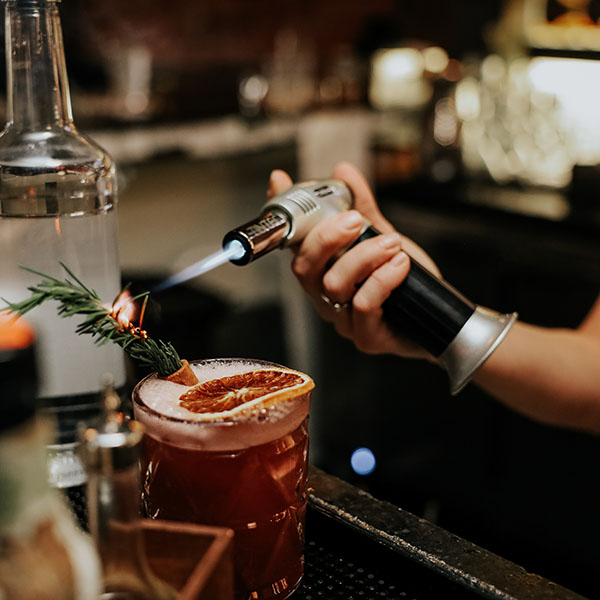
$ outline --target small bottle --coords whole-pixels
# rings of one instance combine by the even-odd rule
[[[102,297],[111,301],[120,289],[116,204],[117,192],[115,168],[110,156],[94,142],[79,132],[73,121],[57,0],[1,0],[5,11],[5,25],[7,76],[7,122],[0,138],[0,297],[16,303],[28,295],[27,286],[36,282],[37,276],[22,270],[23,265],[60,278],[65,276],[60,260]],[[54,304],[46,303],[32,311],[28,317],[36,330],[39,367],[39,394],[42,408],[57,418],[58,434],[51,448],[49,476],[53,485],[80,496],[85,486],[85,473],[74,447],[77,422],[99,413],[99,383],[102,373],[112,372],[118,387],[125,383],[125,369],[122,351],[111,343],[97,348],[89,336],[77,336],[71,321],[58,317]]]
[[[139,460],[144,427],[138,422],[125,418],[119,410],[120,400],[109,378],[106,382],[103,394],[105,413],[96,423],[90,425],[80,431],[80,450],[88,476],[87,490],[89,529],[96,543],[103,566],[103,600],[173,600],[176,596],[176,591],[153,574],[148,564],[140,521],[141,492]]]
[[[9,600],[97,600],[100,590],[100,563],[91,538],[78,527],[64,497],[49,485],[46,467],[46,445],[53,434],[52,420],[38,414],[36,395],[36,371],[33,350],[33,332],[22,319],[16,322],[0,317],[0,549],[0,599]]]

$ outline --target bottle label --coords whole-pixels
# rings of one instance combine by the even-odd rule
[[[51,486],[62,489],[85,484],[87,480],[86,471],[77,453],[77,443],[70,443],[66,444],[59,444],[48,446],[48,464],[49,482]]]

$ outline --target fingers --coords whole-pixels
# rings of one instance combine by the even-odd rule
[[[269,180],[269,185],[267,195],[268,199],[270,199],[274,196],[283,192],[294,184],[291,178],[285,171],[277,169],[271,172]]]
[[[357,238],[363,226],[363,217],[356,211],[348,211],[330,217],[312,229],[298,249],[292,264],[292,269],[306,291],[317,301],[322,291],[322,279],[328,264],[333,257]]]
[[[408,255],[401,251],[396,254],[372,273],[355,294],[352,303],[352,329],[355,342],[358,347],[365,350],[372,346],[373,332],[381,327],[382,305],[396,288],[404,281],[410,270],[410,261]]]
[[[371,274],[400,251],[402,247],[402,240],[399,234],[394,232],[369,239],[352,248],[340,257],[323,277],[323,290],[331,300],[342,303],[351,300],[356,291]]]
[[[408,274],[410,267],[410,261],[407,254],[403,252],[398,252],[391,259],[387,261],[374,271],[358,290],[354,296],[352,305],[355,312],[359,315],[365,315],[378,310],[394,289],[402,283]]]
[[[351,190],[354,197],[354,209],[328,218],[311,229],[301,244],[293,249],[295,254],[292,269],[303,287],[312,298],[319,313],[326,320],[332,322],[339,334],[352,340],[359,349],[368,353],[393,353],[405,356],[428,356],[423,349],[391,330],[382,319],[383,312],[382,305],[394,290],[403,282],[410,270],[409,255],[434,273],[439,274],[436,265],[418,245],[397,233],[380,211],[368,182],[359,170],[349,163],[341,163],[335,169],[331,177],[344,181]],[[274,170],[270,175],[268,193],[269,198],[284,192],[294,184],[286,171]],[[367,218],[383,235],[363,241],[346,252],[341,252],[356,240]]]

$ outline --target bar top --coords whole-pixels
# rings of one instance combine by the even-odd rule
[[[309,475],[309,505],[313,510],[374,541],[403,557],[415,562],[438,575],[482,597],[493,599],[514,600],[583,600],[583,596],[560,586],[447,531],[388,502],[379,500],[362,490],[313,466]]]

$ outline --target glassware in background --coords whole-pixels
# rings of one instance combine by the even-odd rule
[[[597,52],[600,48],[600,25],[597,21],[597,4],[588,0],[513,0],[514,5],[521,9],[522,19],[520,26],[521,39],[529,46],[542,51],[552,50],[583,51],[593,51]]]
[[[128,120],[132,121],[145,120],[151,117],[156,108],[156,102],[152,95],[153,58],[151,51],[145,44],[134,44],[123,46],[116,44],[112,45],[105,60],[109,87],[104,109],[107,115],[120,120]]]
[[[365,99],[366,77],[366,68],[348,43],[336,47],[325,68],[323,75],[318,84],[318,102],[321,107],[334,107],[353,106],[357,105]]]
[[[103,298],[114,299],[120,288],[116,206],[117,190],[114,164],[106,152],[78,131],[73,121],[57,0],[32,0],[25,2],[5,0],[5,31],[7,47],[7,123],[0,138],[0,296],[11,301],[19,301],[27,295],[27,289],[38,277],[21,269],[22,265],[57,276],[61,276],[61,260]],[[57,416],[59,437],[51,447],[50,478],[54,486],[66,489],[74,502],[82,503],[85,473],[74,449],[76,424],[99,411],[99,383],[102,373],[111,372],[118,387],[125,382],[124,360],[120,349],[110,344],[98,348],[88,336],[76,336],[72,323],[56,315],[56,307],[49,304],[34,309],[29,318],[36,329],[40,379],[39,392],[44,410]]]
[[[595,21],[597,9],[589,0],[511,0],[505,4],[497,22],[490,27],[486,38],[491,52],[481,59],[469,61],[465,75],[455,88],[454,101],[461,128],[460,145],[465,172],[469,177],[504,186],[514,184],[536,190],[546,197],[538,204],[547,206],[546,216],[562,219],[570,208],[561,195],[567,190],[571,200],[575,199],[573,192],[582,182],[590,193],[600,165],[600,144],[597,134],[600,118],[597,108],[600,97],[600,62],[594,58],[600,46],[600,23]],[[577,181],[583,175],[585,181]]]
[[[180,403],[180,395],[190,389],[151,375],[140,382],[133,391],[135,417],[146,427],[145,446],[142,461],[144,507],[147,517],[229,527],[234,530],[234,567],[236,578],[236,599],[253,599],[287,598],[299,584],[303,573],[304,522],[306,507],[308,432],[307,425],[310,391],[290,392],[289,396],[275,405],[224,418],[214,413],[211,420],[202,420],[203,416],[186,409]],[[244,386],[238,389],[232,383],[237,375],[272,369],[281,370],[281,366],[261,361],[234,359],[214,360],[192,362],[201,386],[207,379],[216,399],[224,390],[228,400],[236,399],[236,393],[245,393]]]
[[[255,119],[264,115],[263,104],[269,89],[269,84],[267,78],[263,75],[257,72],[251,72],[243,74],[238,84],[238,99],[240,114],[247,119]]]
[[[294,116],[303,112],[311,106],[315,100],[317,91],[316,56],[311,45],[293,29],[283,29],[276,35],[272,58],[265,66],[265,73],[268,83],[268,90],[264,102],[267,113],[274,115],[283,115]]]
[[[112,380],[105,379],[103,396],[105,412],[103,416],[80,431],[80,451],[88,474],[87,493],[89,528],[98,549],[103,567],[103,594],[99,597],[105,600],[170,600],[176,597],[175,590],[154,576],[148,564],[140,521],[141,492],[139,462],[143,428],[139,423],[123,417],[123,413],[119,412],[121,401],[112,384]]]
[[[79,529],[63,498],[48,483],[45,446],[53,435],[52,421],[38,415],[36,395],[36,373],[33,330],[23,320],[15,321],[0,316],[0,548],[0,596],[6,600],[35,600],[60,598],[66,600],[97,600],[100,589],[100,565],[90,537]]]
[[[471,66],[468,76],[458,83],[454,96],[457,114],[461,124],[461,150],[463,163],[467,172],[473,176],[485,174],[498,184],[517,183],[548,188],[563,189],[570,184],[575,165],[596,165],[600,163],[600,145],[596,133],[600,124],[597,107],[600,97],[600,62],[580,58],[534,57],[522,57],[509,60],[497,55],[491,55]]]
[[[376,50],[372,57],[369,90],[369,100],[377,115],[373,136],[375,171],[375,178],[378,184],[401,181],[409,181],[425,176],[439,183],[447,183],[458,175],[459,165],[458,146],[459,126],[451,96],[456,81],[461,77],[462,65],[458,60],[450,58],[445,49],[422,42],[414,44]]]

